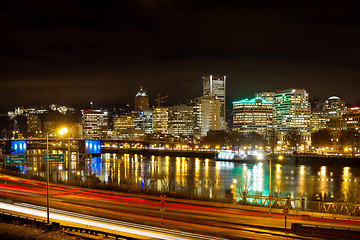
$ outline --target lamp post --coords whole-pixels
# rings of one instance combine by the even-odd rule
[[[70,165],[71,151],[70,153],[71,149],[71,128],[68,129],[67,127],[64,127],[60,129],[59,132],[60,135],[64,135],[68,133],[68,181],[70,178]]]
[[[49,224],[49,146],[48,142],[49,136],[49,132],[45,135],[47,136],[46,141],[47,148],[46,153],[47,157],[46,158],[47,162],[46,160],[47,176],[47,224]]]
[[[49,134],[53,132],[47,132],[46,135],[46,147],[47,145],[46,152],[46,161],[47,181],[47,214],[47,224],[49,224]],[[68,128],[63,128],[59,130],[59,134],[62,135],[66,133]],[[64,130],[66,129],[66,131]]]
[[[270,187],[269,191],[270,189],[269,200],[269,213],[271,216],[272,197],[273,199],[272,190],[272,178],[271,174],[272,168],[271,170],[272,165],[271,160],[272,160],[270,156],[269,161],[270,159],[269,174],[269,186],[270,184],[269,189]]]

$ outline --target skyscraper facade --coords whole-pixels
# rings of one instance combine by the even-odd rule
[[[83,133],[83,138],[86,139],[101,139],[106,137],[107,136],[108,124],[108,117],[107,112],[104,112],[100,110],[90,110],[84,112],[82,117]]]
[[[239,101],[233,102],[233,131],[243,133],[255,132],[259,134],[264,135],[268,129],[272,126],[273,102],[268,101],[260,97],[257,97],[253,99],[246,99]]]
[[[226,111],[225,99],[226,93],[226,76],[215,76],[211,75],[209,76],[203,77],[203,96],[206,97],[217,97],[220,101],[220,130],[225,130],[226,128],[226,121],[225,117]]]
[[[180,136],[191,136],[195,134],[195,119],[194,108],[193,106],[181,105],[177,105],[169,107],[168,108],[168,131],[171,135],[179,137]]]
[[[309,95],[306,90],[302,89],[289,89],[279,91],[274,95],[273,110],[273,123],[276,130],[277,134],[279,134],[281,140],[283,140],[285,135],[289,133],[291,129],[296,129],[302,136],[303,141],[308,144],[310,143],[310,116],[311,118],[310,110]]]
[[[136,94],[134,102],[134,110],[137,111],[148,110],[149,108],[149,98],[146,92],[147,91],[144,91],[142,87],[141,88],[137,94]]]
[[[28,115],[27,118],[27,132],[28,136],[35,137],[39,137],[41,134],[41,129],[42,131],[41,124],[41,120],[39,116],[37,115]]]
[[[135,118],[134,121],[136,131],[137,130],[144,130],[145,134],[152,134],[153,132],[153,111],[151,110],[146,110],[138,112],[138,114]]]
[[[201,136],[206,136],[208,131],[217,131],[221,129],[220,119],[221,121],[220,112],[221,104],[220,100],[216,97],[202,97],[198,98],[198,121],[200,133]]]
[[[152,119],[153,121],[153,133],[164,134],[168,134],[168,108],[164,107],[156,107],[158,108],[154,108],[153,113]]]

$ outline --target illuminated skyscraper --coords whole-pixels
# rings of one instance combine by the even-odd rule
[[[194,135],[195,131],[195,119],[194,108],[193,106],[181,105],[178,105],[174,106],[168,107],[168,130],[169,134],[176,136],[190,136]]]
[[[35,137],[39,137],[41,134],[41,129],[42,131],[41,124],[41,120],[38,115],[28,115],[27,118],[27,130],[28,136]]]
[[[206,136],[208,131],[216,131],[220,130],[220,119],[221,121],[220,112],[221,104],[220,100],[215,97],[201,97],[199,98],[198,99],[198,114],[198,118],[197,116],[200,133],[201,136]]]
[[[151,110],[143,110],[145,111],[141,111],[138,113],[138,117],[137,115],[134,120],[135,128],[137,130],[144,130],[145,134],[152,134],[153,132],[153,111]]]
[[[106,137],[108,128],[108,117],[107,112],[103,112],[100,110],[89,110],[84,112],[82,117],[83,133],[83,138],[86,139],[101,139]]]
[[[283,140],[285,135],[292,129],[296,129],[302,136],[304,141],[309,144],[310,138],[310,111],[309,94],[303,89],[290,89],[288,90],[282,90],[277,92],[274,96],[273,107],[273,123],[277,133],[280,135],[280,139]]]
[[[168,108],[164,107],[156,107],[158,108],[154,108],[153,113],[153,118],[152,116],[153,124],[153,133],[166,134],[168,134]]]
[[[206,97],[217,97],[220,101],[220,130],[225,130],[226,126],[225,117],[226,109],[225,102],[226,82],[226,76],[215,76],[211,75],[209,76],[203,77],[203,96]]]
[[[255,132],[259,134],[264,135],[268,129],[272,126],[273,103],[264,99],[260,97],[257,97],[251,100],[247,99],[233,102],[233,131],[244,133]]]
[[[134,103],[134,107],[135,111],[149,110],[149,98],[147,94],[143,89],[142,86],[141,88],[137,94],[136,94]]]

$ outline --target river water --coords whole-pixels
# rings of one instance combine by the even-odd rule
[[[80,157],[73,152],[70,165],[66,158],[65,163],[50,164],[50,175],[53,181],[60,180],[64,181],[73,180],[83,181],[88,174],[94,173],[104,182],[109,182],[120,185],[126,185],[145,189],[155,189],[161,191],[171,191],[200,197],[224,199],[235,179],[238,191],[241,187],[248,189],[248,194],[269,196],[270,174],[269,162],[261,162],[253,164],[219,161],[211,159],[159,156],[145,156],[133,154],[103,154],[99,157],[92,157],[90,162],[90,156]],[[329,166],[313,165],[296,165],[291,161],[285,160],[280,163],[272,163],[271,168],[271,177],[272,193],[280,197],[300,198],[302,193],[319,192],[323,200],[329,200],[331,195],[338,199],[348,191],[358,181],[356,177],[360,176],[360,168],[347,166],[341,164]],[[46,164],[42,163],[41,156],[36,157],[28,157],[26,165],[21,167],[20,171],[24,174],[46,176]],[[29,154],[36,154],[38,150],[34,150]],[[61,153],[61,151],[53,151],[52,154]]]

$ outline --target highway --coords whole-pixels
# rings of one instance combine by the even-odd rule
[[[160,214],[160,198],[152,196],[87,189],[51,183],[50,190],[51,221],[63,221],[74,224],[83,224],[87,226],[101,228],[136,235],[140,240],[147,237],[162,239],[215,239],[219,238],[234,239],[322,239],[326,237],[319,235],[312,236],[298,235],[283,231],[284,223],[284,218],[282,214],[272,214],[242,210],[237,208],[232,208],[220,203],[209,203],[176,199],[166,199],[164,218],[162,226]],[[43,182],[0,175],[0,199],[8,202],[6,206],[13,211],[19,211],[25,213],[25,211],[34,211],[41,217],[45,217],[44,207],[46,206],[46,184]],[[288,227],[294,222],[319,224],[331,226],[345,226],[354,229],[360,229],[360,221],[321,220],[313,219],[306,221],[297,216],[289,216]],[[2,202],[0,208],[6,209]]]

